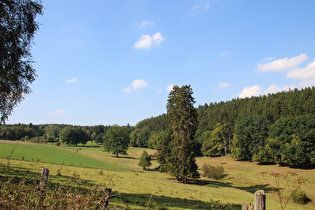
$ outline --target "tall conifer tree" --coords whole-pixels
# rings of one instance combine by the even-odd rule
[[[168,97],[167,110],[167,117],[168,121],[166,141],[161,146],[169,148],[159,148],[159,153],[161,168],[172,174],[178,180],[187,183],[187,178],[195,178],[199,177],[199,173],[197,171],[198,166],[197,166],[195,158],[195,149],[194,136],[196,131],[197,121],[197,113],[194,107],[195,100],[192,96],[193,92],[190,85],[185,85],[183,86],[174,86]]]

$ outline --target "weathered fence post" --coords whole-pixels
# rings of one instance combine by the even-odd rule
[[[254,210],[254,206],[252,204],[248,203],[243,203],[242,208],[242,210]]]
[[[266,201],[265,192],[264,190],[258,190],[260,191],[256,191],[254,195],[254,205],[253,205],[249,203],[243,203],[242,208],[242,210],[264,210],[266,209],[265,206]]]
[[[47,183],[48,178],[49,174],[49,169],[47,168],[42,168],[41,177],[40,186],[45,186]]]
[[[109,198],[111,197],[112,188],[106,188],[104,189],[105,193],[105,197],[103,205],[104,207],[108,207],[107,206],[109,202]]]
[[[258,190],[260,191],[256,191],[255,194],[255,210],[265,210],[265,205],[266,201],[265,192],[264,190]]]

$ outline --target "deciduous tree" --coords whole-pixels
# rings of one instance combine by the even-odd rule
[[[103,145],[104,151],[108,152],[112,152],[117,158],[119,154],[126,154],[127,149],[128,151],[129,139],[129,130],[127,127],[121,126],[113,126],[109,128],[103,137]]]
[[[34,0],[1,0],[0,3],[0,78],[0,123],[4,123],[12,112],[14,107],[18,105],[27,93],[28,95],[31,91],[29,86],[35,79],[36,75],[35,70],[32,65],[31,48],[32,41],[35,33],[38,29],[38,24],[35,20],[36,16],[43,13],[43,7],[39,1]]]

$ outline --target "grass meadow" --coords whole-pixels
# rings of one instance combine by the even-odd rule
[[[40,177],[41,167],[50,168],[49,183],[54,184],[87,187],[95,186],[112,188],[115,196],[110,199],[110,207],[118,206],[127,209],[241,209],[242,203],[254,203],[254,192],[258,190],[265,190],[267,199],[266,205],[268,209],[281,209],[277,195],[272,192],[276,186],[274,177],[267,175],[272,172],[294,172],[311,182],[300,186],[311,200],[307,205],[294,204],[292,200],[289,201],[286,209],[315,209],[315,169],[298,169],[273,165],[261,165],[252,162],[236,161],[231,158],[225,157],[216,158],[198,157],[197,162],[199,168],[205,163],[224,167],[226,176],[221,180],[208,179],[203,177],[197,180],[191,180],[189,184],[178,183],[170,175],[153,170],[157,165],[156,159],[152,161],[151,171],[143,171],[138,165],[139,159],[144,149],[150,154],[155,154],[155,150],[139,148],[129,148],[128,154],[115,158],[112,154],[103,152],[101,148],[93,145],[74,147],[63,146],[25,144],[13,142],[0,141],[0,177],[10,176],[21,179],[26,176]],[[296,184],[293,179],[281,179],[281,186],[284,190],[282,194],[285,201]],[[267,172],[266,176],[261,176],[258,172]],[[9,160],[7,159],[15,146],[15,149]]]

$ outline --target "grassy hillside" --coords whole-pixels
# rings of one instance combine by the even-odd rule
[[[240,209],[243,202],[248,202],[253,203],[254,199],[253,193],[257,190],[263,189],[267,191],[274,190],[275,185],[274,178],[268,175],[264,178],[258,173],[264,171],[269,172],[283,172],[292,171],[310,180],[310,184],[306,184],[301,187],[313,201],[305,205],[300,205],[289,201],[287,209],[315,209],[315,169],[306,170],[283,167],[279,167],[276,165],[258,165],[255,163],[236,161],[230,158],[220,157],[222,158],[197,158],[197,162],[200,168],[203,163],[211,164],[215,166],[220,165],[224,167],[226,174],[225,178],[221,180],[217,180],[202,178],[189,184],[185,184],[177,183],[170,175],[153,171],[142,171],[138,164],[140,155],[144,149],[140,148],[129,148],[128,155],[116,158],[110,154],[102,152],[101,148],[95,147],[68,147],[58,148],[54,146],[26,145],[18,145],[15,150],[12,156],[19,154],[29,158],[44,160],[42,156],[46,156],[50,158],[47,162],[54,162],[57,155],[50,155],[58,151],[64,152],[58,156],[68,154],[75,155],[62,159],[73,160],[79,157],[86,158],[116,167],[120,167],[124,169],[130,169],[125,171],[114,169],[106,170],[102,165],[99,169],[64,165],[59,165],[41,162],[14,160],[10,160],[10,171],[5,171],[8,159],[0,159],[0,175],[4,176],[6,173],[12,176],[28,176],[28,174],[39,177],[41,168],[45,167],[50,169],[50,182],[67,185],[72,184],[87,187],[95,185],[105,187],[112,187],[116,196],[110,199],[110,205],[121,205],[125,207],[144,209],[149,205],[151,209],[158,209],[163,207],[169,209],[204,209],[229,208]],[[267,193],[267,209],[279,209],[280,207],[277,198],[274,193]],[[0,144],[0,155],[6,157],[11,151],[11,147],[6,144]],[[44,155],[34,157],[39,151],[45,151]],[[289,189],[283,193],[286,198],[289,194]],[[293,180],[289,180],[291,189],[294,185]],[[153,154],[156,151],[147,149],[149,154]],[[158,165],[154,159],[152,168]],[[25,150],[19,151],[19,147]],[[56,176],[59,170],[60,176]],[[73,181],[74,176],[77,181]],[[47,148],[44,150],[40,147]]]
[[[114,170],[129,170],[126,168],[112,165],[109,163],[102,162],[101,160],[95,160],[95,159],[80,155],[79,153],[74,153],[77,149],[79,152],[79,148],[75,148],[74,152],[70,152],[71,150],[49,145],[24,144],[15,142],[12,144],[14,142],[4,141],[10,144],[3,144],[5,143],[0,144],[0,158],[6,158],[11,155],[10,159],[15,159],[22,160],[22,159],[30,161],[36,161],[50,163],[54,163],[58,164],[79,166],[86,167],[90,167],[107,169]],[[13,150],[15,151],[11,154]]]

